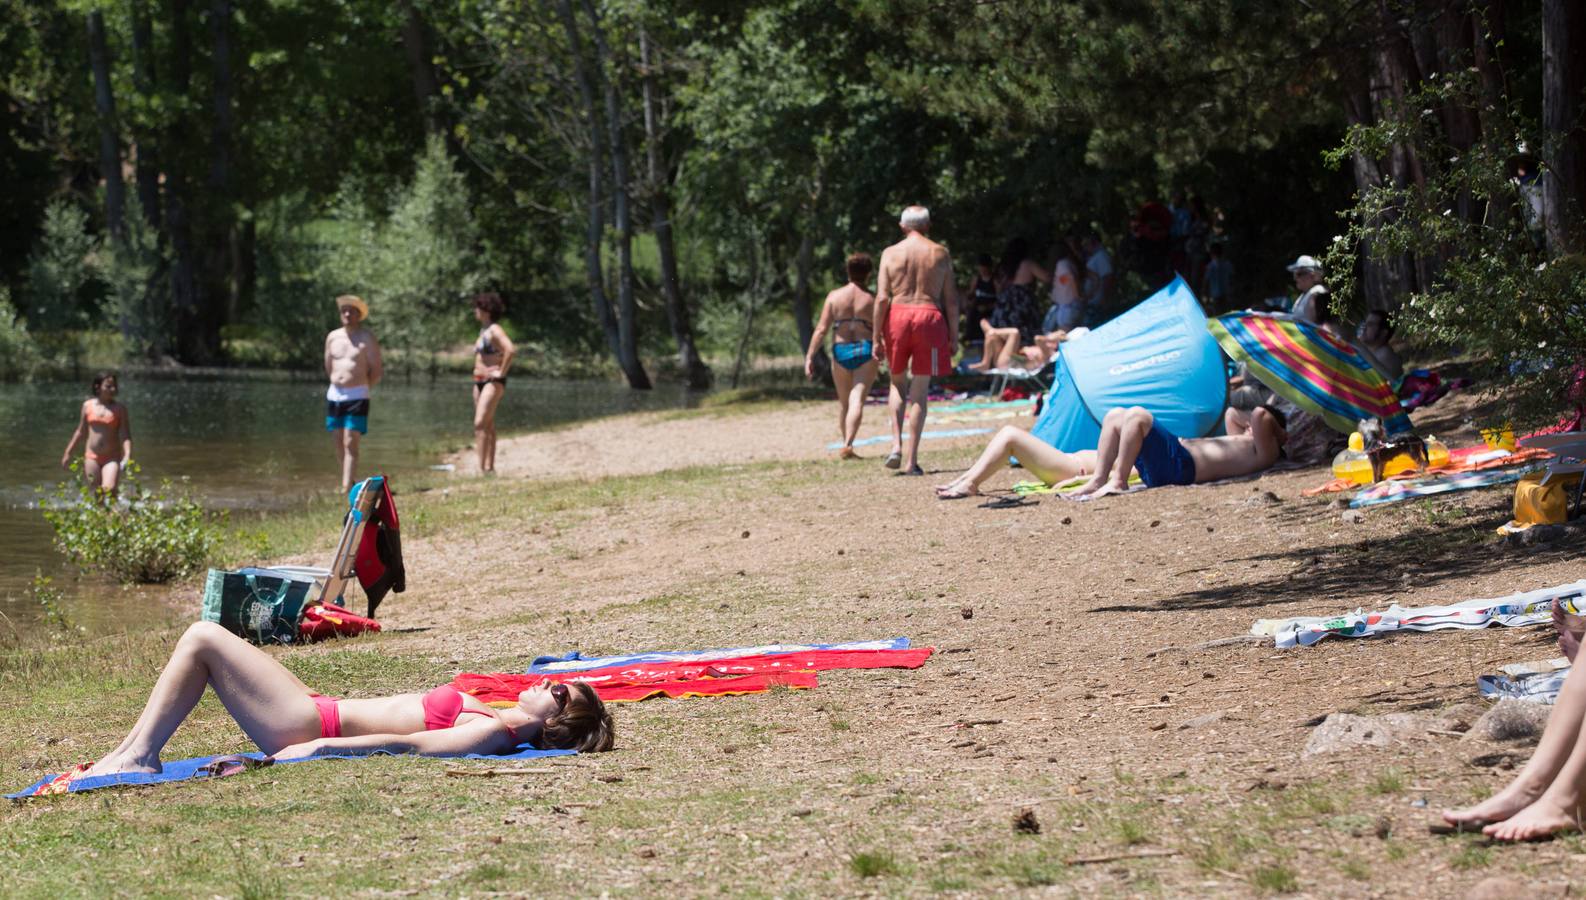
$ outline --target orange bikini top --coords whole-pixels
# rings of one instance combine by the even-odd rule
[[[103,425],[118,430],[124,416],[124,410],[112,407],[107,407],[97,401],[89,401],[85,414],[86,421],[93,425]]]

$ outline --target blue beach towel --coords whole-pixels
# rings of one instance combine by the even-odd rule
[[[226,754],[163,762],[163,772],[154,774],[134,773],[78,779],[70,784],[66,793],[74,793],[124,785],[145,785],[214,777],[201,770],[215,761],[239,756],[254,760],[264,760],[265,754],[258,752],[241,754]],[[448,758],[494,760],[498,761],[560,756],[574,754],[574,750],[541,750],[523,743],[513,753],[498,755],[469,754]],[[396,755],[384,750],[358,754],[326,754],[275,761],[281,765],[324,759],[359,759],[375,755]],[[55,779],[59,775],[49,775],[22,790],[4,796],[9,799],[32,798],[38,790]]]
[[[965,429],[930,431],[924,431],[921,435],[922,440],[940,439],[980,435],[989,433],[993,430],[989,428],[971,428]],[[884,435],[878,435],[872,437],[859,439],[854,442],[853,446],[868,446],[887,442],[891,440],[890,436]],[[844,444],[840,441],[829,443],[826,449],[831,450],[840,449]]]

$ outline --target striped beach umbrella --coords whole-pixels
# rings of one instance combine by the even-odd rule
[[[1208,328],[1226,353],[1246,365],[1251,373],[1270,389],[1305,410],[1321,416],[1330,427],[1347,434],[1355,431],[1361,418],[1380,418],[1389,435],[1411,430],[1410,422],[1391,385],[1353,346],[1316,326],[1288,315],[1247,311],[1224,315],[1208,321]]]

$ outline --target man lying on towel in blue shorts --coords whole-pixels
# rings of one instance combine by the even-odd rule
[[[1116,408],[1108,412],[1103,421],[1094,476],[1070,496],[1074,498],[1090,498],[1125,491],[1131,469],[1137,470],[1146,487],[1203,483],[1258,473],[1274,464],[1281,457],[1286,425],[1283,414],[1268,406],[1259,406],[1247,413],[1230,408],[1225,415],[1226,436],[1189,439],[1178,438],[1156,423],[1151,413],[1142,407]]]

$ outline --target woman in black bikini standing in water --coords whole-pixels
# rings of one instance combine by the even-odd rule
[[[806,377],[814,378],[813,363],[815,354],[822,345],[827,331],[832,330],[834,338],[832,353],[835,364],[832,371],[838,401],[839,429],[844,443],[838,454],[841,459],[859,458],[852,447],[861,423],[865,399],[877,375],[878,365],[873,352],[875,297],[863,288],[873,269],[872,259],[864,253],[855,253],[846,260],[846,267],[849,283],[828,294],[807,351],[805,365]]]
[[[507,383],[507,371],[515,352],[515,347],[500,325],[499,320],[504,311],[503,301],[498,294],[490,292],[477,295],[473,302],[474,315],[482,327],[475,346],[476,358],[473,376],[474,430],[479,466],[482,473],[493,473],[495,469],[496,434],[495,414]]]

